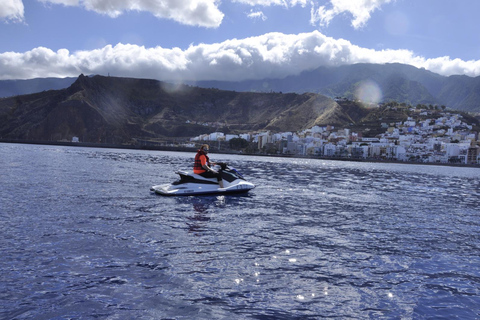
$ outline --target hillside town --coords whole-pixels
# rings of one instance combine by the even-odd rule
[[[270,154],[306,156],[325,158],[339,158],[365,160],[431,163],[466,164],[480,165],[480,145],[478,133],[473,130],[474,125],[466,122],[462,115],[454,112],[414,108],[410,107],[411,116],[405,121],[386,123],[381,123],[384,132],[373,137],[363,137],[362,134],[345,128],[336,128],[332,126],[317,126],[297,132],[284,132],[276,133],[268,131],[235,135],[216,132],[191,138],[191,142],[197,143],[204,142],[214,142],[242,140],[254,145],[257,153]]]

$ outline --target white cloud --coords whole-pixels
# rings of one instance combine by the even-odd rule
[[[255,11],[251,10],[250,13],[247,14],[247,18],[248,17],[252,19],[261,19],[262,21],[266,21],[267,19],[267,18],[262,11]]]
[[[2,0],[2,2],[0,5],[0,20],[16,22],[22,22],[24,19],[24,6],[22,0]]]
[[[331,9],[327,9],[326,6],[321,6],[316,10],[314,4],[312,1],[311,19],[311,23],[316,26],[317,22],[320,26],[328,26],[332,19],[338,15],[348,12],[353,15],[352,26],[356,29],[363,27],[371,17],[370,13],[378,9],[383,5],[391,2],[393,0],[330,0]]]
[[[206,27],[218,27],[222,22],[224,15],[218,8],[218,4],[219,0],[114,0],[41,0],[39,1],[72,6],[82,6],[88,10],[107,15],[113,18],[117,17],[123,13],[129,11],[143,11],[150,12],[155,16],[159,18],[171,19],[180,23],[187,25]]]
[[[79,6],[91,11],[109,16],[115,18],[128,11],[144,11],[149,12],[159,18],[170,19],[186,25],[214,28],[219,27],[224,17],[224,13],[219,10],[220,0],[38,0],[39,2],[69,6]],[[287,7],[292,7],[298,5],[305,7],[308,0],[229,0],[233,2],[254,6],[266,6],[277,5]],[[13,19],[17,18],[17,13],[5,12],[1,11],[13,11],[13,8],[2,8],[0,5],[0,17]],[[23,5],[22,0],[2,0],[21,7],[21,15],[19,20],[23,20]],[[259,17],[265,20],[265,16],[262,13]],[[254,13],[248,17],[256,17]]]
[[[81,0],[37,0],[44,3],[61,4],[67,6],[78,6],[80,1]]]
[[[149,78],[164,80],[230,80],[235,81],[247,79],[280,78],[324,66],[335,66],[358,63],[391,63],[395,62],[413,65],[444,75],[463,74],[470,76],[480,76],[480,60],[466,61],[444,57],[433,59],[426,59],[408,50],[377,50],[359,47],[346,40],[328,37],[317,31],[309,33],[295,34],[271,33],[251,38],[229,40],[221,43],[193,45],[184,50],[177,48],[168,49],[160,47],[151,48],[135,45],[118,44],[114,46],[108,45],[98,50],[71,52],[65,49],[55,52],[47,48],[39,47],[24,53],[6,52],[0,54],[0,79],[25,79],[39,77],[56,77],[77,76],[81,73],[88,74],[110,74],[114,76]]]
[[[444,75],[465,75],[475,77],[480,76],[480,60],[476,60],[464,61],[460,59],[452,59],[447,56],[442,57],[427,60],[419,66],[422,67],[433,72],[438,73]]]
[[[288,7],[292,7],[298,5],[305,6],[307,2],[307,0],[232,0],[232,2],[242,3],[245,4],[253,6],[267,6],[276,5]]]

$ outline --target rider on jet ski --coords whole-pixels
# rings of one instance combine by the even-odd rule
[[[195,159],[194,165],[193,172],[206,178],[217,178],[220,188],[223,188],[223,181],[220,173],[210,167],[217,164],[214,162],[210,162],[209,158],[207,154],[209,152],[209,148],[208,144],[203,144],[197,152]]]

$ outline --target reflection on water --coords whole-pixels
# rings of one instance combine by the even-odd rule
[[[193,216],[188,216],[186,224],[188,225],[189,231],[199,235],[205,230],[207,224],[210,219],[208,210],[210,205],[214,205],[217,197],[195,197],[191,199],[193,207]]]
[[[0,286],[0,318],[11,319],[89,318],[204,319],[247,318],[267,319],[370,318],[439,318],[476,319],[480,313],[480,223],[478,208],[480,204],[480,169],[408,165],[338,162],[320,160],[249,157],[215,154],[215,160],[228,162],[258,186],[246,195],[188,197],[163,197],[150,193],[149,186],[176,180],[175,170],[191,168],[193,155],[185,153],[115,150],[0,144],[1,189],[0,196]]]

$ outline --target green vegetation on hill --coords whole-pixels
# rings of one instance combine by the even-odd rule
[[[360,84],[366,81],[371,81],[377,84],[382,94],[382,102],[395,101],[412,105],[422,104],[445,105],[451,109],[463,111],[480,112],[480,77],[455,76],[445,77],[423,69],[419,69],[412,66],[397,63],[387,64],[371,64],[359,63],[359,64],[330,67],[320,67],[314,70],[308,71],[281,79],[248,80],[236,82],[212,81],[199,81],[194,84],[203,87],[214,87],[227,90],[263,92],[267,91],[274,92],[289,92],[302,93],[309,92],[321,94],[331,97],[341,96],[352,100],[356,99],[356,90]]]
[[[107,77],[98,76],[88,77],[82,75],[70,87],[66,89],[0,99],[0,137],[12,139],[43,140],[71,140],[74,135],[84,142],[133,143],[137,139],[164,139],[168,137],[188,137],[220,129],[235,132],[241,132],[266,129],[284,131],[302,129],[313,125],[337,122],[344,118],[348,118],[334,100],[315,94],[243,93],[213,89],[206,89],[184,85],[175,85],[153,80]]]
[[[410,108],[405,104],[390,103],[380,108],[369,108],[355,101],[342,99],[336,101],[320,94],[309,93],[297,94],[239,92],[202,88],[185,85],[176,85],[153,80],[96,76],[88,77],[81,75],[69,88],[0,99],[0,138],[13,139],[54,141],[65,140],[70,141],[75,135],[82,142],[122,144],[133,144],[139,140],[161,141],[166,139],[181,138],[185,139],[201,134],[219,131],[226,133],[240,133],[267,130],[274,132],[296,131],[318,126],[333,125],[337,127],[351,128],[368,136],[384,130],[383,126],[392,122],[403,121],[410,115]],[[471,117],[472,123],[477,120]]]

